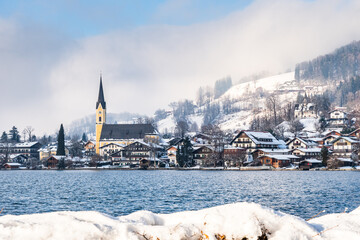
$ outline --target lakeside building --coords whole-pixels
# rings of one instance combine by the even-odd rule
[[[287,145],[289,149],[304,148],[313,148],[319,145],[318,143],[310,139],[306,139],[298,137],[296,137],[291,140],[290,140],[285,144]]]
[[[252,131],[242,130],[236,135],[230,143],[233,146],[247,149],[248,152],[252,152],[254,150],[264,148],[276,149],[279,148],[286,148],[286,146],[284,142],[277,139],[270,133],[268,132],[264,132]]]
[[[57,154],[57,144],[56,142],[44,146],[39,149],[38,148],[39,156],[39,160],[43,162],[47,160],[49,157],[54,156]],[[70,150],[69,150],[71,146],[69,141],[68,141],[66,142],[65,143],[65,155],[68,156],[70,152]]]
[[[41,144],[38,142],[26,142],[22,143],[0,143],[0,154],[6,155],[8,156],[12,154],[19,154],[24,156],[28,158],[32,158],[39,159],[39,154],[38,150],[41,148]]]
[[[110,124],[106,123],[106,105],[103,88],[102,81],[102,76],[100,76],[100,83],[98,99],[96,103],[96,133],[95,152],[101,156],[105,152],[99,150],[106,145],[112,144],[116,144],[120,146],[126,146],[133,143],[137,141],[142,141],[155,143],[159,143],[160,138],[158,133],[152,124]]]
[[[352,153],[359,150],[358,148],[360,143],[356,138],[348,137],[344,136],[340,136],[332,142],[332,147],[333,155],[335,156],[349,158],[351,157]]]

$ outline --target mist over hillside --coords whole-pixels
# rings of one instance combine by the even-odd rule
[[[176,134],[179,122],[185,122],[188,131],[201,131],[201,126],[211,124],[219,125],[224,131],[233,132],[239,129],[251,129],[256,130],[273,129],[283,121],[293,122],[295,105],[309,102],[316,104],[316,116],[321,117],[333,106],[346,106],[351,110],[359,104],[354,104],[360,97],[360,79],[358,75],[360,70],[360,41],[354,42],[339,48],[331,53],[297,64],[294,72],[289,71],[281,74],[269,76],[270,72],[260,72],[239,80],[234,80],[229,76],[217,80],[213,86],[204,86],[199,88],[195,99],[186,99],[169,103],[168,109],[159,109],[150,117],[160,133],[169,135]],[[80,135],[84,132],[93,135],[95,128],[95,115],[93,114],[82,119],[76,120],[69,125],[69,132],[73,135]],[[107,123],[125,123],[133,122],[137,119],[150,118],[140,114],[127,113],[108,114]],[[268,102],[270,98],[276,99],[277,104],[275,111],[279,111],[277,119],[273,120],[274,108],[270,107]]]

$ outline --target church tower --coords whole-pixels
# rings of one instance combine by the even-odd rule
[[[96,103],[96,154],[100,154],[100,149],[99,151],[100,145],[100,140],[103,124],[107,123],[106,122],[106,103],[104,97],[102,82],[102,75],[100,75],[100,84],[99,91],[98,100]]]

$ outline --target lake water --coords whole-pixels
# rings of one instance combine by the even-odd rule
[[[74,211],[97,211],[114,216],[125,215],[140,210],[147,210],[157,213],[169,213],[187,210],[196,210],[236,202],[255,202],[271,208],[302,217],[308,218],[323,210],[328,213],[341,212],[347,207],[350,211],[360,206],[360,172],[328,171],[161,171],[132,171],[86,171],[0,171],[1,190],[0,195],[0,209],[4,207],[3,214],[29,214],[45,212],[69,210]]]

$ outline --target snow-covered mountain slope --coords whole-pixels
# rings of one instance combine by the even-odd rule
[[[223,99],[228,98],[233,99],[237,99],[241,98],[244,94],[248,94],[253,93],[259,88],[261,88],[265,91],[267,91],[271,92],[280,88],[280,86],[288,82],[294,81],[294,72],[290,72],[282,74],[264,78],[257,80],[238,84],[232,87],[219,98],[220,102]]]
[[[254,108],[258,109],[265,108],[265,98],[256,94],[258,91],[271,93],[280,89],[293,88],[294,71],[264,78],[254,81],[238,84],[232,87],[219,98],[210,102],[210,104],[215,104],[225,105],[227,100],[231,99],[231,105],[236,108],[242,110],[228,114],[221,113],[216,119],[216,124],[218,124],[222,130],[227,130],[234,131],[240,129],[248,129],[253,118],[255,116],[252,110]],[[168,117],[156,123],[160,133],[172,132],[176,129],[176,121],[172,115],[169,115]],[[287,92],[277,92],[278,96],[281,103],[287,103],[288,101],[292,101],[296,99],[297,93],[292,91]],[[203,123],[204,116],[201,114],[195,114],[188,116],[189,125],[195,123],[200,128]],[[264,114],[261,111],[259,115]],[[199,107],[203,108],[204,106]]]
[[[303,219],[267,208],[254,203],[243,202],[215,207],[196,211],[188,211],[169,214],[156,214],[146,211],[139,211],[126,216],[113,217],[96,212],[56,212],[26,215],[8,215],[0,217],[0,238],[5,240],[40,239],[50,239],[54,240],[61,239],[126,239],[130,240],[147,239],[170,239],[174,240],[187,239],[191,240],[200,239],[255,239],[266,239],[280,240],[303,239],[360,239],[360,207],[349,213],[330,214],[307,221]]]

